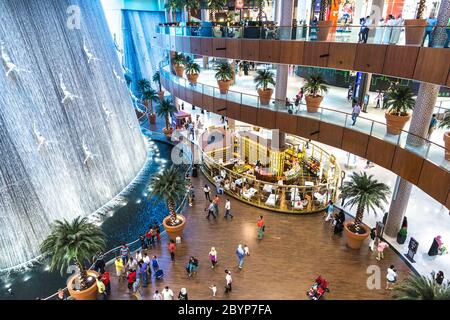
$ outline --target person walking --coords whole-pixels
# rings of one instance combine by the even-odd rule
[[[353,122],[352,125],[353,127],[356,123],[357,118],[359,115],[361,111],[361,107],[360,106],[357,102],[353,107],[352,114],[352,118]]]
[[[377,248],[378,256],[376,258],[379,262],[382,259],[384,259],[384,249],[389,246],[388,245],[387,243],[383,241],[379,241],[378,246],[377,244]]]
[[[124,264],[122,258],[118,256],[115,261],[116,276],[117,276],[119,281],[121,281],[124,277]]]
[[[111,288],[110,275],[108,271],[103,271],[105,272],[101,273],[100,278],[103,283],[105,286],[105,294],[109,296],[111,292]]]
[[[264,238],[263,237],[263,234],[265,230],[265,223],[263,219],[263,216],[259,216],[259,218],[257,224],[257,228],[258,234],[257,238],[260,239]]]
[[[181,288],[181,289],[178,296],[178,300],[188,300],[188,296],[186,288]]]
[[[390,266],[387,270],[387,275],[386,277],[387,281],[386,286],[386,290],[392,290],[397,280],[397,276],[398,276],[395,268],[394,265],[390,265]]]
[[[213,200],[214,208],[215,217],[216,215],[217,217],[219,213],[219,209],[220,199],[218,195],[219,194],[216,194]]]
[[[203,189],[205,196],[205,198],[206,200],[211,202],[210,192],[211,190],[209,186],[205,184],[204,188]]]
[[[226,283],[225,288],[225,293],[228,293],[232,291],[232,282],[231,271],[227,270],[225,270],[226,275],[225,279]]]
[[[376,228],[372,228],[370,231],[370,237],[371,239],[369,243],[369,247],[371,251],[374,251],[374,245],[377,237],[377,233]]]
[[[193,206],[193,205],[195,198],[195,189],[193,185],[191,184],[190,184],[188,193],[189,195],[189,206]]]
[[[242,269],[244,264],[245,253],[241,244],[239,244],[237,250],[236,249],[236,253],[238,260],[238,265],[239,269]]]
[[[211,268],[215,268],[216,265],[218,261],[217,258],[217,252],[215,248],[216,247],[211,247],[211,249],[209,253],[209,257],[212,265],[211,264]]]
[[[101,278],[97,278],[96,280],[96,284],[98,289],[98,293],[104,301],[105,300],[107,299],[106,289],[105,285],[102,281]]]
[[[191,277],[195,273],[196,275],[199,264],[198,261],[195,257],[191,256],[187,265],[186,270],[188,272],[188,276]]]
[[[153,295],[153,300],[163,300],[163,297],[159,291],[157,290],[156,289]]]
[[[215,220],[216,219],[215,212],[214,214],[215,208],[215,206],[213,202],[211,200],[209,206],[204,210],[206,211],[207,209],[208,213],[206,217],[208,220],[211,214]]]
[[[157,259],[156,255],[153,255],[151,262],[153,270],[154,273],[159,270],[159,263]]]
[[[429,140],[430,139],[432,134],[436,128],[438,123],[437,119],[436,118],[436,114],[433,114],[431,119],[427,135],[427,139]]]
[[[171,239],[168,245],[168,249],[170,253],[171,259],[171,261],[174,261],[175,259],[175,252],[176,248],[175,241]]]
[[[244,252],[246,256],[250,256],[249,249],[249,248],[245,243],[244,246]]]
[[[131,290],[135,281],[136,281],[136,271],[132,269],[130,269],[127,276],[127,281],[128,289],[130,289]]]
[[[120,249],[120,252],[123,264],[126,265],[128,261],[130,254],[130,250],[128,246],[124,243],[123,243]]]
[[[226,217],[230,216],[232,220],[233,218],[233,216],[230,211],[231,209],[231,203],[229,199],[226,199],[225,206],[225,213],[224,218],[228,218]]]
[[[426,19],[427,25],[422,43],[422,46],[424,46],[426,38],[428,37],[428,47],[432,47],[433,45],[433,35],[437,24],[437,20],[435,17],[434,13],[431,13],[429,17],[429,18]]]
[[[328,203],[326,211],[326,215],[325,220],[327,222],[332,218],[334,210],[334,205],[332,200],[329,200]]]
[[[375,109],[377,109],[381,108],[383,98],[383,94],[380,89],[379,91],[378,89],[378,93],[376,97],[376,104]]]
[[[216,296],[217,288],[215,284],[211,284],[213,285],[208,288],[211,289],[212,293],[213,298],[214,297]]]
[[[170,286],[167,286],[163,289],[162,294],[163,300],[173,300],[173,295],[174,297],[173,291],[168,287]]]

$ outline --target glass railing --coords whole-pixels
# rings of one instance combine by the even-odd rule
[[[178,36],[206,37],[211,38],[235,38],[254,39],[277,40],[318,41],[324,41],[344,43],[365,43],[378,44],[401,45],[407,44],[405,33],[407,31],[413,33],[419,30],[425,30],[424,39],[421,45],[431,47],[427,27],[417,26],[391,25],[375,25],[369,26],[367,30],[361,26],[349,25],[339,25],[320,28],[316,25],[282,26],[223,26],[219,25],[215,26],[172,26],[162,25],[158,26],[157,32],[165,35]],[[445,43],[447,26],[436,26],[431,32],[431,36],[433,37],[443,34],[443,39],[438,47],[443,47]]]
[[[230,90],[225,94],[221,94],[218,87],[202,84],[203,83],[191,84],[186,78],[181,78],[171,73],[168,69],[168,61],[163,61],[160,65],[160,73],[166,79],[176,84],[189,90],[198,92],[202,94],[256,108],[267,109],[278,112],[283,112],[332,124],[348,128],[391,143],[418,155],[423,158],[448,171],[450,170],[450,161],[445,160],[445,147],[403,130],[397,135],[387,133],[388,126],[384,123],[359,116],[354,126],[351,114],[336,110],[323,107],[319,107],[317,112],[312,113],[307,111],[303,104],[298,108],[291,104],[286,104],[286,100],[279,100],[271,99],[269,104],[262,104],[258,95],[247,94]],[[445,111],[445,106],[438,107],[441,112]]]

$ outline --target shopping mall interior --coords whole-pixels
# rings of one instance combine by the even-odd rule
[[[183,0],[0,0],[0,300],[287,300],[450,300],[450,124],[450,0]]]

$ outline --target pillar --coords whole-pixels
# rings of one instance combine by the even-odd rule
[[[281,108],[285,108],[285,100],[287,92],[287,86],[289,69],[289,65],[278,64],[277,67],[276,82],[275,91],[276,107]],[[294,0],[284,0],[282,1],[276,1],[277,10],[277,14],[279,18],[278,23],[279,26],[292,26],[292,19],[294,4]],[[279,39],[289,40],[291,39],[292,29],[284,27],[286,28],[280,28]]]
[[[437,17],[438,21],[437,24],[439,26],[447,26],[449,18],[450,18],[450,0],[442,0],[439,9]],[[433,41],[433,47],[444,47],[447,37],[446,28],[444,27],[440,27],[435,30]]]
[[[423,140],[416,137],[418,136],[426,139],[431,119],[436,102],[440,87],[440,86],[428,83],[421,83],[413,112],[409,130],[409,132],[415,135],[408,135],[407,140],[407,144],[413,144],[419,147],[426,147]],[[398,232],[400,229],[406,211],[412,188],[412,184],[406,180],[398,176],[394,187],[392,200],[390,206],[385,228],[385,234],[391,237],[396,237]]]
[[[164,5],[165,21],[166,23],[171,22],[172,22],[171,11],[171,10],[166,8],[166,6],[168,2],[168,0],[164,0]]]

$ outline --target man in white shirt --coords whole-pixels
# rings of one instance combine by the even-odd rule
[[[227,199],[225,205],[225,214],[224,218],[227,218],[227,216],[230,216],[232,220],[233,216],[230,211],[231,209],[231,203],[229,199]]]
[[[153,299],[156,300],[163,300],[163,298],[161,294],[160,294],[158,290],[156,290],[153,296]]]
[[[208,185],[205,185],[203,189],[204,191],[206,200],[211,201],[210,194],[210,189]]]
[[[168,287],[170,286],[166,286],[165,289],[164,288],[162,292],[163,300],[173,300],[173,295],[174,297],[173,291]]]

